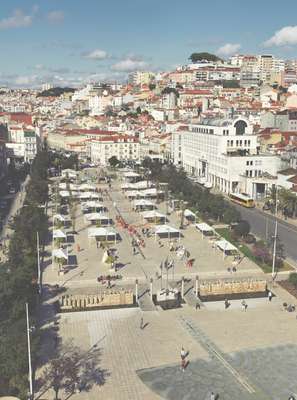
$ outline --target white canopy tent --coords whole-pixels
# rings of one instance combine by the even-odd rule
[[[148,221],[148,222],[159,223],[165,223],[166,221],[166,216],[163,214],[155,210],[150,210],[152,211],[147,211],[142,213],[142,218]]]
[[[140,197],[140,193],[137,191],[127,191],[125,194],[129,199],[138,198]]]
[[[88,191],[90,192],[83,192],[79,194],[79,198],[82,200],[89,200],[87,199],[99,200],[99,194],[95,193]]]
[[[88,231],[88,238],[94,238],[99,241],[114,241],[115,245],[116,243],[117,237],[117,233],[113,228],[107,227],[109,228],[99,227],[89,228]]]
[[[184,212],[184,217],[188,220],[190,221],[191,220],[195,222],[196,222],[196,214],[190,210],[189,209],[185,209]]]
[[[52,256],[53,258],[62,259],[68,260],[68,256],[67,251],[66,253],[64,249],[58,248],[60,249],[53,249],[52,254]]]
[[[70,197],[70,192],[66,190],[61,190],[59,193],[59,194],[62,198],[66,198]]]
[[[65,217],[60,214],[57,214],[53,216],[53,220],[56,221],[56,220],[61,222],[65,222],[66,218],[65,220]]]
[[[95,185],[89,184],[90,183],[85,183],[80,185],[79,186],[79,190],[82,191],[95,191],[96,189]]]
[[[97,201],[92,201],[92,200],[81,204],[81,208],[83,211],[90,210],[96,211],[98,210],[102,211],[107,210],[107,207],[101,203]]]
[[[63,169],[61,173],[62,177],[66,177],[68,176],[70,178],[76,178],[78,174],[78,172],[74,170],[70,169]]]
[[[152,210],[157,208],[155,204],[152,202],[148,200],[144,199],[138,199],[140,200],[135,200],[133,203],[133,208],[136,210]]]
[[[225,257],[227,253],[231,253],[238,252],[238,249],[232,244],[224,239],[222,239],[220,240],[215,242],[216,247],[223,251],[223,256]]]
[[[85,214],[85,221],[88,222],[92,222],[101,221],[99,222],[103,225],[111,225],[112,222],[110,218],[109,217],[99,213],[87,213],[89,214]]]
[[[164,192],[159,190],[159,191],[155,188],[149,188],[151,189],[146,189],[141,191],[141,197],[150,198],[154,198],[161,194],[165,193]]]
[[[58,229],[57,230],[53,230],[53,239],[66,239],[67,237],[67,236],[62,230]]]
[[[127,171],[129,172],[124,172],[123,175],[124,178],[136,178],[141,176],[139,174],[132,171]]]
[[[205,236],[203,235],[210,235],[208,236],[215,234],[215,230],[212,227],[205,223],[200,223],[195,225],[197,229],[201,232],[203,237]]]
[[[161,238],[166,238],[171,239],[169,238],[178,237],[180,240],[180,232],[179,230],[168,225],[156,225],[155,228],[155,240],[157,239],[157,235]]]

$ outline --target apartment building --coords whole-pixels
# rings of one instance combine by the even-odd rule
[[[13,127],[9,132],[9,141],[6,145],[8,149],[10,149],[15,157],[23,159],[23,161],[31,163],[35,157],[39,149],[40,145],[40,137],[36,134],[34,130],[28,130],[21,128],[17,127]]]
[[[123,161],[135,161],[139,160],[140,153],[139,148],[139,142],[138,138],[127,136],[123,136],[113,135],[115,136],[103,137],[90,141],[90,154],[92,162],[103,166],[108,165],[108,160],[114,155],[118,160]]]
[[[232,119],[209,119],[203,120],[201,124],[190,125],[186,130],[181,130],[172,134],[172,142],[171,151],[174,164],[182,166],[188,174],[198,178],[202,182],[212,186],[225,193],[236,192],[245,192],[256,198],[264,194],[267,189],[267,183],[263,182],[261,178],[267,173],[275,176],[282,165],[280,158],[274,155],[261,153],[257,135],[253,134],[253,128],[247,119],[241,117]]]

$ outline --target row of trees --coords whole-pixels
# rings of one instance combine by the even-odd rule
[[[146,158],[143,162],[143,167],[149,171],[150,178],[158,182],[164,182],[168,183],[168,189],[174,197],[187,201],[188,207],[198,212],[205,219],[212,219],[219,222],[223,222],[229,224],[240,220],[240,213],[228,202],[220,195],[214,194],[206,190],[191,182],[183,169],[177,170],[174,165],[163,165],[157,161],[153,161],[149,158]]]
[[[29,304],[31,324],[35,324],[36,319],[38,295],[37,274],[37,231],[42,242],[46,238],[48,231],[48,223],[43,206],[47,201],[48,194],[47,179],[47,172],[49,160],[49,155],[46,151],[42,151],[36,157],[32,165],[30,183],[27,185],[25,203],[14,220],[13,226],[14,232],[10,239],[7,262],[1,265],[0,272],[0,303],[1,307],[0,318],[0,396],[9,395],[14,395],[25,399],[28,391],[28,367],[26,333],[25,302]],[[35,359],[39,340],[38,329],[32,336],[32,355]]]
[[[290,190],[283,188],[279,189],[276,194],[276,188],[274,185],[270,191],[270,192],[266,201],[265,207],[270,209],[273,214],[275,212],[275,208],[276,200],[278,201],[278,210],[286,217],[296,218],[297,214],[297,196]]]

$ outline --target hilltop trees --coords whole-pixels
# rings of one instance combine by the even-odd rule
[[[195,52],[191,54],[189,58],[193,63],[196,63],[200,61],[204,61],[217,62],[222,61],[222,59],[215,55],[207,52],[198,52],[200,53]]]

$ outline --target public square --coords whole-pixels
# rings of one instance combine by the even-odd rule
[[[87,389],[74,394],[72,398],[91,399],[150,400],[159,399],[176,400],[190,399],[209,400],[212,392],[217,393],[219,399],[263,399],[284,400],[297,391],[295,358],[297,354],[297,335],[295,314],[284,311],[283,303],[293,304],[295,299],[278,286],[273,287],[274,298],[270,303],[267,298],[245,299],[248,307],[244,312],[240,300],[232,300],[229,308],[225,309],[223,301],[206,302],[200,310],[186,298],[180,308],[163,311],[161,307],[150,304],[149,292],[151,279],[154,295],[165,285],[176,287],[183,277],[194,281],[198,274],[199,280],[228,278],[237,279],[246,278],[267,279],[259,267],[244,257],[236,267],[236,272],[230,273],[230,267],[234,265],[234,259],[213,246],[213,240],[202,235],[194,225],[185,223],[181,231],[182,237],[173,241],[178,246],[183,245],[194,260],[191,267],[179,258],[176,251],[170,251],[172,239],[165,238],[145,237],[145,246],[134,255],[130,232],[117,224],[113,224],[118,236],[117,241],[109,246],[117,250],[117,272],[123,279],[113,281],[111,289],[97,281],[98,276],[111,274],[110,266],[103,262],[104,250],[88,237],[89,226],[80,207],[77,207],[75,234],[72,236],[70,227],[64,229],[69,239],[67,246],[68,255],[75,261],[63,275],[58,273],[60,268],[51,256],[52,244],[49,245],[43,268],[43,284],[45,289],[58,284],[65,294],[98,294],[108,290],[116,291],[121,288],[135,291],[135,280],[139,281],[139,307],[119,308],[58,314],[52,305],[57,298],[45,298],[44,305],[49,311],[44,318],[46,328],[58,322],[58,335],[63,343],[71,342],[87,352],[91,349],[100,349],[100,371],[98,377],[94,366],[93,384]],[[118,178],[109,189],[106,183],[97,186],[105,191],[102,202],[107,209],[106,213],[115,223],[117,214],[140,231],[143,225],[141,214],[132,210],[132,205],[120,188],[122,182]],[[180,216],[173,211],[165,223],[178,229],[180,224]],[[166,259],[174,262],[174,268],[163,274],[161,283],[160,266]],[[182,371],[180,352],[183,346],[188,353],[186,369]],[[158,211],[166,214],[166,205],[164,201],[157,205]],[[55,213],[55,204],[50,204],[50,215]],[[41,398],[49,399],[51,394],[48,390]],[[47,341],[45,348],[51,348]]]

